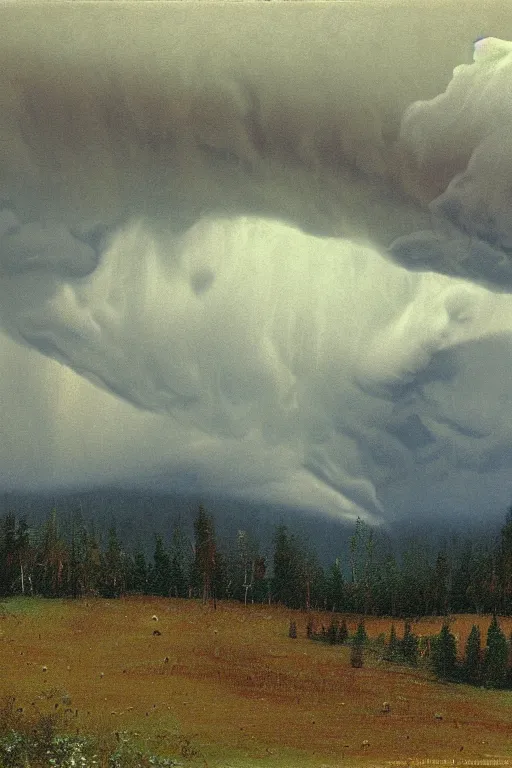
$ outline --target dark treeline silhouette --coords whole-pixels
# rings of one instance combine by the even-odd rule
[[[52,509],[43,525],[34,527],[11,511],[0,518],[0,597],[19,594],[77,598],[88,595],[114,597],[132,593],[218,601],[224,599],[251,602],[280,603],[290,608],[400,617],[462,613],[512,614],[512,507],[508,512],[499,537],[491,541],[452,538],[439,546],[412,539],[397,551],[392,541],[360,520],[356,523],[346,559],[338,559],[327,569],[322,567],[314,551],[282,524],[275,527],[272,558],[262,555],[258,542],[246,531],[239,531],[234,541],[222,547],[217,543],[214,518],[202,506],[194,513],[193,533],[189,535],[178,520],[168,541],[155,533],[153,554],[150,558],[140,547],[127,552],[114,525],[101,540],[92,523],[85,522],[80,512],[59,515]]]

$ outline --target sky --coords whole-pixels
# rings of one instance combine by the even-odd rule
[[[471,4],[461,21],[457,3],[399,3],[372,6],[361,3],[247,4],[85,4],[5,5],[0,9],[0,347],[0,490],[41,491],[118,485],[221,497],[306,510],[316,515],[381,524],[403,517],[484,518],[512,501],[512,261],[512,145],[509,131],[512,97],[512,13],[499,3]]]

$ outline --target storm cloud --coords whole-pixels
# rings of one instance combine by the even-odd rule
[[[2,7],[0,107],[0,304],[3,412],[0,469],[3,488],[81,487],[116,482],[285,504],[343,517],[363,516],[376,522],[392,515],[428,483],[442,490],[448,504],[463,505],[476,488],[488,487],[488,498],[499,504],[510,490],[506,476],[512,462],[512,413],[508,388],[512,334],[512,148],[508,134],[511,116],[512,44],[499,38],[498,3],[485,13],[474,7],[452,36],[446,22],[457,14],[456,3],[439,4],[425,11],[398,3],[379,10],[356,4],[191,4],[83,4]]]

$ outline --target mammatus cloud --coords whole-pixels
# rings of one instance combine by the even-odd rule
[[[476,43],[473,63],[457,67],[445,93],[399,110],[396,137],[374,84],[373,101],[361,105],[356,87],[358,57],[330,95],[310,88],[322,76],[312,61],[303,82],[292,78],[293,67],[279,76],[261,61],[253,70],[230,51],[208,58],[192,64],[173,38],[149,57],[147,40],[138,48],[131,37],[124,48],[90,44],[98,17],[70,43],[55,36],[55,49],[35,36],[37,16],[6,44],[1,102],[0,318],[4,331],[26,349],[4,342],[4,357],[17,372],[3,383],[4,394],[17,407],[3,420],[13,445],[3,453],[4,486],[141,482],[289,504],[349,517],[362,514],[376,520],[386,514],[379,497],[416,475],[442,481],[447,472],[485,473],[510,466],[507,374],[490,380],[497,356],[511,356],[512,300],[504,291],[510,290],[512,234],[509,218],[511,146],[507,134],[512,44],[491,38]],[[30,450],[11,436],[27,419],[35,426]],[[18,378],[37,370],[24,384],[39,406],[20,397]],[[43,362],[28,347],[53,359]]]

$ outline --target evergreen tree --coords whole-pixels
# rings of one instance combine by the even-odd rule
[[[401,607],[400,598],[401,600],[401,577],[399,568],[394,554],[390,552],[385,557],[381,567],[380,592],[380,609],[382,614],[395,617],[400,613]]]
[[[274,542],[274,551],[272,593],[274,600],[291,608],[300,608],[302,603],[302,589],[301,566],[299,554],[294,540],[288,533],[287,526],[279,525],[276,530]]]
[[[432,609],[431,591],[429,587],[432,582],[432,571],[430,563],[430,554],[424,543],[412,538],[408,543],[402,555],[400,589],[400,596],[401,610],[407,616],[426,615],[430,613]]]
[[[12,513],[8,513],[3,516],[0,526],[0,596],[11,596],[14,592],[14,586],[17,574],[16,516]]]
[[[327,605],[328,609],[334,612],[339,612],[344,610],[345,606],[345,586],[339,559],[336,558],[335,562],[331,568],[326,581]]]
[[[234,578],[236,582],[235,591],[235,596],[239,599],[243,599],[244,605],[247,606],[249,594],[252,594],[254,585],[255,565],[255,558],[256,556],[255,547],[249,536],[248,532],[244,530],[238,530],[237,537],[237,554]]]
[[[483,682],[486,687],[500,688],[505,685],[507,675],[508,657],[508,650],[506,638],[499,625],[496,614],[494,614],[487,633],[487,640],[484,658],[483,669]]]
[[[508,645],[508,667],[507,671],[506,684],[507,688],[512,688],[512,631],[509,636]]]
[[[463,667],[463,672],[464,680],[469,683],[475,685],[479,684],[481,680],[482,670],[481,636],[478,625],[473,625],[466,643]]]
[[[456,678],[457,668],[457,650],[455,637],[450,630],[449,623],[445,621],[439,634],[435,637],[432,646],[431,660],[433,668],[437,676],[444,680],[450,680]]]
[[[512,614],[512,505],[507,512],[505,524],[501,531],[501,535],[497,561],[498,559],[498,567],[501,609],[504,614]]]
[[[102,556],[101,551],[95,530],[94,522],[91,522],[89,531],[86,526],[82,524],[80,535],[83,560],[82,572],[83,576],[83,588],[82,593],[88,595],[95,595],[99,593],[101,577],[102,561]]]
[[[356,632],[352,641],[350,662],[352,667],[357,668],[361,668],[364,664],[364,647],[367,640],[367,636],[363,620],[361,619],[358,624]]]
[[[103,597],[116,598],[125,593],[126,589],[126,567],[125,558],[117,534],[116,528],[113,524],[109,529],[108,534],[107,547],[101,559],[101,585],[100,589]]]
[[[375,560],[375,542],[373,529],[358,517],[356,523],[354,533],[350,540],[350,560],[351,582],[346,592],[349,604],[347,607],[356,612],[366,614],[374,611],[375,604],[375,592],[377,580],[377,572]]]
[[[400,644],[401,653],[405,662],[412,665],[417,665],[418,661],[418,644],[419,642],[417,636],[412,631],[410,622],[405,621],[403,638]]]
[[[188,589],[189,585],[187,575],[190,571],[191,562],[190,555],[194,550],[184,533],[179,522],[174,527],[172,535],[170,573],[170,593],[172,597],[181,598],[187,598],[189,590]]]
[[[297,555],[299,582],[300,606],[308,610],[312,608],[317,609],[325,609],[325,575],[323,570],[318,561],[315,553],[304,546],[300,546],[295,539],[295,548]]]
[[[202,595],[202,599],[205,604],[213,596],[215,606],[216,598],[216,594],[214,590],[215,584],[216,559],[217,551],[213,517],[209,516],[204,507],[200,504],[197,517],[194,522],[195,544],[195,554],[193,571],[196,581],[196,588]]]
[[[446,615],[449,611],[449,600],[450,588],[449,584],[450,574],[450,569],[448,556],[445,548],[437,554],[437,556],[434,570],[432,575],[431,586],[431,592],[432,608],[436,615]]]
[[[471,574],[470,575],[470,582],[467,591],[471,611],[480,614],[491,610],[495,602],[493,580],[494,559],[492,554],[488,549],[484,542],[473,549]]]
[[[470,592],[472,573],[474,566],[473,557],[474,559],[473,545],[471,541],[466,541],[463,548],[460,549],[454,566],[451,593],[451,607],[453,611],[457,613],[470,612],[473,608],[470,597]]]
[[[155,538],[155,548],[153,558],[153,566],[150,577],[150,588],[152,594],[168,598],[170,589],[172,575],[171,572],[171,560],[169,555],[165,548],[162,537],[158,535]]]
[[[254,565],[254,581],[253,594],[255,602],[264,602],[268,597],[270,587],[269,586],[269,580],[266,576],[266,572],[267,568],[266,564],[266,560],[264,556],[259,555],[255,558]]]
[[[149,590],[149,570],[145,555],[140,546],[136,550],[133,557],[130,573],[129,590],[141,594],[148,594]]]
[[[19,586],[19,590],[23,596],[27,593],[33,595],[33,571],[35,560],[35,551],[30,541],[30,531],[26,519],[22,518],[17,525],[15,538],[16,564],[18,575],[16,582]]]
[[[48,515],[42,534],[41,540],[37,551],[36,574],[38,591],[44,596],[49,597],[63,596],[65,589],[65,568],[69,556],[69,552],[65,543],[60,536],[56,510],[54,507]]]
[[[357,626],[356,632],[354,636],[354,642],[362,645],[363,646],[365,645],[368,639],[365,627],[364,620],[360,619]]]
[[[395,663],[401,660],[401,654],[400,643],[397,636],[395,626],[396,625],[392,624],[390,632],[389,642],[385,651],[385,660],[390,661]]]

